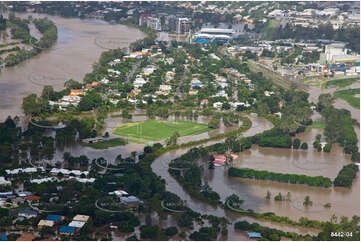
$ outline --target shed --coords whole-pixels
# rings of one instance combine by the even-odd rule
[[[261,233],[253,232],[249,232],[247,233],[249,238],[262,238],[262,237]]]
[[[73,221],[67,225],[71,227],[82,228],[85,224],[85,222],[79,221]]]
[[[61,215],[57,215],[49,214],[48,216],[47,214],[46,220],[59,221],[61,221],[63,219]]]
[[[59,228],[59,233],[62,234],[69,235],[74,234],[76,229],[75,227],[67,226],[63,226]]]
[[[76,215],[73,219],[75,221],[87,222],[89,220],[89,216],[85,215],[78,215],[80,214]]]
[[[44,225],[46,227],[53,227],[55,222],[52,220],[40,220],[38,224],[38,227],[40,230],[43,229]]]

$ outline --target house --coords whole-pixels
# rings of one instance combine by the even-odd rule
[[[274,92],[272,91],[264,91],[264,95],[266,96],[270,96],[274,94]]]
[[[70,96],[76,96],[83,95],[84,97],[85,93],[85,92],[79,89],[71,89],[71,91],[69,95]]]
[[[93,83],[89,83],[86,85],[87,89],[91,89],[98,86],[100,84],[97,82],[91,82]]]
[[[230,104],[233,109],[237,109],[238,106],[247,106],[245,105],[249,106],[251,105],[247,104],[243,103],[245,102],[230,102]]]
[[[79,228],[79,229],[83,227],[86,223],[81,221],[73,221],[67,226],[72,227]]]
[[[262,237],[261,233],[251,232],[249,232],[247,233],[249,238],[262,238]]]
[[[55,222],[59,222],[63,220],[64,218],[63,216],[59,215],[49,214],[48,216],[47,214],[46,220],[50,220]]]
[[[31,241],[35,239],[37,237],[34,235],[29,233],[25,233],[21,235],[16,241]]]
[[[221,103],[223,102],[215,102],[214,104],[213,102],[213,107],[216,108],[221,108],[223,104]]]
[[[19,192],[16,194],[20,197],[25,197],[33,195],[32,192],[24,191],[20,192]]]
[[[13,192],[0,192],[0,198],[15,198],[15,196]]]
[[[144,203],[136,197],[134,196],[128,196],[126,197],[120,197],[120,202],[125,205],[128,206],[132,206],[142,204]]]
[[[4,186],[11,185],[11,182],[6,180],[2,175],[0,178],[0,185],[6,185]]]
[[[38,215],[38,212],[34,210],[30,209],[22,209],[24,210],[20,210],[18,213],[19,218],[20,217],[24,217],[28,219],[35,217],[39,216]]]
[[[35,179],[30,180],[30,183],[34,183],[39,184],[47,182],[52,182],[57,181],[57,179],[53,177],[47,177],[49,178]]]
[[[133,84],[135,88],[137,88],[142,87],[146,82],[147,84],[147,81],[140,77],[141,78],[136,78]]]
[[[208,99],[202,99],[201,102],[201,106],[206,106],[208,103]]]
[[[159,90],[162,91],[169,91],[173,88],[169,85],[160,85]]]
[[[109,82],[109,80],[107,78],[103,77],[100,82],[100,83],[104,84],[108,84]]]
[[[78,221],[85,222],[85,223],[89,221],[90,217],[86,215],[76,215],[73,219],[74,221]]]
[[[169,81],[174,79],[175,73],[171,71],[168,71],[166,74],[166,80]]]
[[[66,236],[73,235],[75,233],[76,229],[76,227],[66,226],[61,226],[58,231],[60,231],[58,232],[62,235],[68,235]]]
[[[191,81],[191,86],[194,87],[203,87],[203,83],[199,80],[197,78],[193,78]]]
[[[34,202],[33,201],[37,202],[41,199],[39,198],[41,197],[33,195],[31,196],[27,196],[25,199],[30,202]]]
[[[188,94],[191,95],[197,95],[198,93],[198,91],[196,90],[190,90]]]
[[[121,190],[117,190],[113,192],[108,193],[111,195],[113,195],[113,194],[119,197],[121,197],[125,195],[125,196],[129,194],[125,191]]]
[[[41,230],[45,227],[53,227],[55,223],[55,221],[51,220],[40,220],[38,224],[38,229]]]
[[[225,163],[227,159],[226,158],[224,155],[215,155],[212,157],[216,160],[214,160],[214,165],[217,166],[223,166]]]

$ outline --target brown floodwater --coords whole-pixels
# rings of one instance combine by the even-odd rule
[[[51,16],[43,14],[15,14],[18,16],[24,18],[30,15],[34,17],[47,17],[56,23],[58,30],[58,41],[54,46],[38,55],[15,66],[3,69],[0,74],[0,120],[4,120],[9,115],[13,116],[17,115],[19,116],[23,115],[21,105],[23,97],[29,94],[34,93],[40,94],[44,85],[53,85],[56,90],[62,89],[65,81],[71,78],[81,81],[86,73],[90,72],[92,68],[92,64],[98,60],[101,53],[106,50],[108,43],[114,48],[114,41],[118,42],[119,47],[126,47],[132,42],[145,36],[141,31],[122,25],[112,25],[100,20],[91,20],[87,19],[83,20],[75,18],[64,18],[56,16]]]
[[[350,217],[359,214],[360,189],[359,174],[354,181],[351,189],[337,188],[323,188],[266,181],[261,181],[228,177],[227,168],[218,167],[214,170],[205,169],[204,178],[208,183],[221,197],[222,202],[229,195],[236,194],[244,201],[243,208],[261,212],[273,212],[278,215],[287,216],[294,220],[304,217],[326,221],[333,215]],[[319,153],[312,148],[313,139],[320,130],[311,130],[296,136],[303,141],[308,142],[310,147],[308,151],[297,151],[290,149],[279,149],[263,148],[255,146],[250,150],[240,154],[240,158],[234,161],[241,167],[270,170],[276,172],[285,172],[315,176],[322,175],[333,179],[344,164],[350,163],[349,156],[342,155],[342,148],[335,145],[330,153]],[[155,173],[165,179],[167,190],[175,193],[187,202],[188,206],[196,211],[203,213],[210,213],[220,216],[226,216],[232,221],[239,220],[240,216],[232,212],[203,203],[189,196],[167,171],[169,162],[185,153],[189,149],[182,149],[164,154],[153,162],[152,168]],[[272,127],[272,124],[264,125],[269,121],[265,120],[260,122],[261,118],[251,118],[253,127],[247,131],[247,136],[255,134]],[[273,200],[268,201],[264,198],[269,190],[273,197],[280,192],[285,196],[289,191],[291,195],[291,202],[277,202]],[[264,221],[259,223],[272,227],[292,231],[288,226]],[[314,205],[306,209],[302,205],[304,198],[309,195]],[[315,232],[315,231],[302,228],[297,228],[299,233]],[[331,208],[324,208],[323,204],[331,202]],[[254,219],[246,217],[241,218],[253,221]],[[217,141],[213,141],[203,145],[209,145]]]

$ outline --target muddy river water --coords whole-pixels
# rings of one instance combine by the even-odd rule
[[[140,31],[119,25],[111,25],[99,20],[85,20],[47,16],[55,22],[58,28],[58,42],[54,47],[14,67],[6,68],[0,75],[0,120],[4,119],[9,115],[22,115],[21,108],[22,98],[31,93],[40,94],[43,85],[52,85],[57,89],[61,89],[65,81],[71,78],[81,80],[86,72],[91,71],[91,66],[105,49],[95,43],[98,38],[122,38],[121,47],[145,36]],[[252,209],[257,212],[271,212],[297,220],[301,217],[307,217],[311,219],[328,220],[333,214],[350,217],[359,213],[360,185],[359,174],[355,180],[351,189],[310,187],[303,185],[291,185],[282,183],[231,178],[227,177],[227,169],[218,166],[215,170],[205,170],[204,178],[214,190],[220,194],[222,202],[228,196],[235,193],[244,201],[243,208]],[[251,149],[240,153],[238,158],[234,160],[233,165],[237,167],[245,167],[276,172],[302,174],[313,176],[321,175],[334,179],[343,165],[350,163],[350,157],[343,154],[341,147],[334,145],[330,153],[317,152],[311,148],[315,135],[323,131],[312,129],[296,136],[303,142],[307,142],[310,148],[306,151],[302,150],[265,148],[255,146]],[[152,168],[155,173],[166,181],[166,189],[186,200],[189,207],[197,212],[225,216],[231,221],[243,219],[287,231],[293,231],[301,233],[316,233],[312,230],[287,226],[242,216],[219,207],[211,206],[190,197],[176,181],[168,174],[168,165],[171,160],[187,152],[189,148],[169,152],[156,159],[152,164]],[[131,143],[125,146],[111,148],[104,150],[97,150],[77,145],[57,152],[56,159],[61,160],[63,151],[70,151],[74,156],[85,154],[91,158],[103,157],[111,162],[119,153],[126,157],[133,151],[141,151],[145,145]],[[273,127],[266,119],[250,116],[253,126],[242,135],[250,136]],[[268,202],[265,198],[267,191],[271,191],[272,197],[281,192],[284,196],[287,192],[291,192],[291,202],[277,202],[272,199]],[[211,137],[218,132],[224,132],[230,129],[222,126],[220,130],[191,137],[183,137],[178,141],[183,142]],[[245,239],[244,235],[237,232],[230,226],[228,239],[234,240]],[[121,122],[121,118],[109,118],[106,122],[108,131]],[[302,205],[305,195],[309,195],[314,204],[311,208],[305,209]],[[143,116],[133,116],[133,121],[145,120]],[[312,98],[315,102],[318,96],[316,92],[311,91]],[[324,208],[322,204],[331,203],[331,208]],[[353,117],[359,116],[359,111],[353,111]],[[212,141],[203,145],[208,145],[221,141]],[[46,15],[30,14],[34,17]],[[200,118],[201,123],[208,120]],[[359,127],[354,128],[359,134]]]
[[[22,115],[21,106],[23,97],[29,94],[34,93],[40,94],[44,85],[52,85],[57,90],[62,89],[65,81],[71,78],[75,80],[81,81],[85,74],[91,71],[92,64],[98,60],[100,55],[107,47],[107,43],[117,41],[120,48],[126,47],[132,42],[138,39],[144,38],[144,34],[136,29],[121,25],[112,25],[100,20],[82,20],[74,18],[65,18],[40,14],[17,14],[15,15],[24,18],[30,15],[36,18],[48,17],[57,25],[58,31],[58,40],[56,44],[48,50],[44,51],[40,54],[13,67],[6,68],[0,72],[0,120],[4,120],[8,116]]]

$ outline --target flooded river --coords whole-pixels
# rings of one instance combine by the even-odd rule
[[[44,85],[53,85],[56,90],[62,89],[65,81],[71,78],[81,81],[86,73],[91,71],[92,64],[98,60],[101,53],[107,49],[107,40],[112,40],[112,46],[115,40],[119,43],[119,47],[126,47],[132,42],[138,39],[144,38],[144,34],[136,29],[121,25],[112,25],[100,20],[82,20],[74,18],[66,18],[41,14],[20,14],[16,13],[17,16],[24,18],[30,15],[35,18],[46,17],[54,21],[58,29],[58,41],[54,46],[38,55],[15,66],[4,69],[0,74],[0,120],[4,120],[9,115],[13,116],[22,114],[21,106],[23,97],[29,94],[34,93],[40,94]]]
[[[226,168],[218,167],[214,170],[205,169],[204,178],[213,189],[220,194],[222,202],[231,194],[237,194],[245,203],[241,206],[245,209],[251,209],[257,212],[273,212],[278,215],[287,216],[294,220],[304,217],[326,221],[333,215],[351,217],[359,213],[360,185],[359,176],[355,179],[351,189],[310,187],[305,185],[294,185],[275,182],[252,180],[228,177]],[[315,176],[320,175],[333,179],[344,164],[350,163],[349,157],[343,155],[341,147],[334,146],[331,153],[313,151],[312,144],[315,135],[321,131],[311,130],[296,136],[305,142],[309,142],[309,151],[286,149],[263,148],[255,146],[251,149],[240,154],[239,158],[234,161],[235,166],[269,170],[276,172],[285,172]],[[180,149],[163,155],[153,162],[152,168],[155,173],[166,180],[167,190],[175,193],[187,201],[187,205],[196,211],[203,213],[211,213],[218,216],[225,216],[233,221],[237,220],[240,216],[232,212],[228,212],[221,208],[208,205],[191,198],[167,171],[169,162],[185,153],[189,149]],[[254,126],[246,132],[246,136],[256,134],[273,126],[265,120],[250,117]],[[277,202],[272,199],[268,202],[265,198],[267,191],[271,192],[272,198],[280,192],[285,196],[289,191],[291,195],[291,202]],[[309,195],[314,205],[306,210],[302,204],[306,195]],[[263,221],[262,224],[287,231],[289,227]],[[324,208],[323,204],[331,202],[331,208]],[[300,229],[300,234],[309,230]],[[213,141],[203,145],[209,145],[218,141]]]
[[[120,47],[124,47],[135,40],[145,37],[140,31],[119,25],[111,25],[99,20],[84,20],[51,16],[47,16],[56,23],[58,30],[58,42],[54,47],[14,67],[6,68],[0,75],[0,120],[4,119],[9,115],[22,115],[21,106],[23,97],[33,92],[40,94],[43,85],[52,85],[58,90],[62,88],[64,82],[71,78],[81,81],[85,73],[91,71],[91,66],[105,49],[97,44],[97,39],[116,38],[122,39]],[[228,196],[235,193],[244,201],[243,208],[252,209],[257,212],[271,212],[297,220],[302,216],[310,219],[327,220],[333,215],[350,217],[359,213],[360,185],[359,173],[351,189],[335,188],[328,189],[301,185],[293,185],[274,182],[231,178],[227,177],[227,169],[218,166],[215,170],[205,170],[204,178],[213,189],[220,194],[222,202]],[[312,147],[314,136],[322,131],[313,129],[298,135],[302,142],[307,142],[309,147],[307,151],[301,150],[266,148],[256,146],[239,154],[239,158],[234,161],[234,166],[285,173],[303,174],[313,176],[321,175],[334,179],[343,165],[350,163],[349,155],[343,155],[341,147],[334,145],[331,153],[316,152]],[[168,172],[168,165],[170,161],[187,152],[189,148],[169,152],[156,159],[152,164],[152,168],[155,173],[166,181],[166,189],[186,200],[189,207],[197,212],[219,216],[225,216],[232,222],[243,219],[286,231],[294,231],[300,233],[316,233],[313,230],[293,227],[265,221],[260,221],[231,212],[219,207],[211,206],[190,197]],[[125,146],[111,148],[104,150],[97,150],[77,145],[58,151],[56,155],[56,160],[62,160],[63,151],[70,151],[74,157],[85,153],[90,158],[103,157],[111,162],[119,153],[126,157],[133,151],[141,151],[145,145],[131,143]],[[272,128],[272,124],[263,118],[250,117],[253,126],[242,135],[250,136]],[[230,128],[221,126],[219,130],[190,137],[183,137],[179,138],[179,143],[211,137],[219,132],[225,132],[236,127]],[[272,199],[269,201],[264,198],[269,190],[273,197],[280,192],[284,195],[289,191],[291,195],[291,202],[277,202]],[[341,107],[347,105],[347,109],[351,111],[353,117],[359,121],[360,110],[352,110],[350,106],[342,101],[336,100],[335,107]],[[108,118],[106,130],[109,131],[124,120],[120,118]],[[228,239],[233,240],[245,239],[244,235],[235,231],[230,225]],[[302,206],[303,198],[308,195],[315,204],[307,210]],[[311,89],[310,101],[316,102],[321,90]],[[133,121],[145,120],[145,116],[133,116]],[[331,208],[324,208],[323,204],[331,202]],[[206,123],[208,119],[200,117],[198,121]],[[34,17],[42,17],[47,15],[30,14]],[[212,141],[202,146],[213,144],[221,141]],[[355,131],[359,132],[359,127],[355,127]]]

